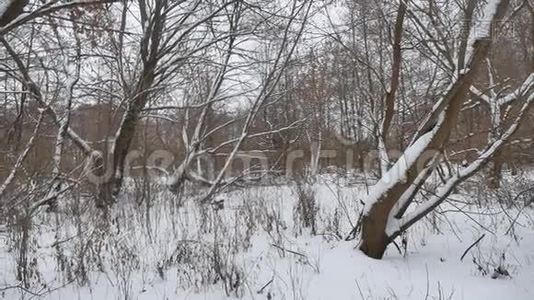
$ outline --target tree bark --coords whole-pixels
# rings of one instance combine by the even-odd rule
[[[362,240],[360,244],[359,249],[369,257],[377,259],[381,259],[383,256],[387,247],[391,241],[386,233],[386,228],[389,214],[392,208],[392,206],[388,204],[392,202],[381,202],[376,204],[369,213],[362,218]]]
[[[503,163],[500,151],[499,151],[495,153],[493,158],[490,164],[489,176],[489,180],[488,184],[490,188],[495,190],[500,188],[500,187],[502,176]]]
[[[115,201],[114,199],[120,191],[122,186],[125,170],[126,158],[136,131],[136,127],[141,113],[147,102],[149,90],[154,81],[154,72],[155,62],[154,65],[150,65],[146,67],[143,77],[138,85],[136,96],[128,106],[124,116],[116,138],[114,144],[112,156],[112,161],[107,165],[113,169],[111,178],[102,184],[99,191],[99,204],[111,204]],[[100,164],[102,167],[104,164]]]
[[[403,170],[402,166],[390,168],[391,174],[385,174],[371,193],[370,203],[362,219],[362,237],[359,248],[367,256],[378,259],[382,258],[387,246],[396,236],[388,236],[386,231],[391,211],[402,196],[414,182],[421,171],[418,167],[429,163],[432,158],[424,154],[428,151],[438,151],[442,150],[449,138],[450,134],[456,123],[467,93],[473,81],[475,73],[479,70],[487,56],[491,45],[491,40],[486,38],[477,40],[473,43],[473,53],[467,68],[461,73],[459,69],[455,79],[444,94],[435,110],[430,113],[421,130],[417,132],[414,140],[405,151],[405,155],[412,151],[418,151],[419,154],[410,153],[415,156],[406,161],[399,159],[395,165],[408,164],[402,174],[394,174],[398,170]],[[498,6],[496,13],[493,17],[493,21],[501,18],[506,10],[509,1],[503,0]],[[413,196],[406,201],[413,202]],[[387,181],[394,179],[392,185]],[[388,179],[387,175],[395,175]]]
[[[127,155],[136,132],[136,128],[142,112],[148,101],[156,78],[156,69],[158,65],[160,53],[160,46],[167,16],[165,12],[167,8],[167,1],[157,1],[153,10],[152,15],[151,25],[146,27],[141,45],[140,56],[143,62],[143,69],[130,96],[130,98],[115,139],[112,151],[112,160],[107,164],[107,168],[111,168],[112,172],[111,178],[107,180],[99,186],[98,203],[112,204],[119,193],[123,182]],[[144,23],[149,22],[144,1],[140,1],[142,19]]]
[[[5,1],[9,1],[11,2],[8,6],[7,8],[1,16],[0,14],[0,27],[2,27],[8,24],[16,18],[23,12],[23,8],[27,5],[28,1],[29,0],[3,0]]]

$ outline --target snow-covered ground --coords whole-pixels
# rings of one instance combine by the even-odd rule
[[[0,298],[11,299],[223,299],[232,298],[255,299],[534,299],[534,209],[518,205],[509,209],[490,200],[482,205],[465,204],[466,196],[456,195],[435,213],[412,228],[406,236],[406,252],[402,240],[397,241],[400,251],[393,245],[389,247],[383,260],[371,260],[356,249],[357,240],[345,241],[346,236],[357,219],[367,190],[364,184],[344,180],[334,176],[321,176],[315,183],[303,185],[300,189],[294,184],[246,188],[219,196],[222,205],[201,207],[188,200],[176,209],[179,198],[166,192],[157,192],[147,217],[146,203],[137,206],[134,188],[114,209],[108,225],[101,225],[101,217],[88,204],[89,198],[65,205],[59,214],[42,212],[33,222],[27,257],[30,287],[17,286],[16,272],[21,237],[0,232]],[[316,221],[306,219],[314,228],[303,228],[304,219],[297,208],[299,194],[301,199],[316,199]],[[484,238],[460,260],[465,250],[484,234]],[[79,220],[75,217],[77,209],[82,212]],[[191,194],[181,200],[191,199]]]

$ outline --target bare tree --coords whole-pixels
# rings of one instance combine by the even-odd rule
[[[485,149],[481,151],[475,160],[463,167],[451,172],[442,185],[435,191],[433,196],[411,212],[406,214],[408,208],[414,201],[416,195],[430,175],[435,169],[441,153],[445,151],[448,139],[457,121],[468,91],[473,82],[476,72],[480,70],[486,59],[491,46],[490,29],[487,24],[492,24],[497,27],[496,22],[504,17],[510,1],[493,1],[486,5],[484,16],[488,19],[486,26],[476,26],[472,28],[470,38],[465,49],[465,53],[455,53],[456,57],[465,56],[465,64],[461,69],[456,68],[452,74],[449,85],[417,131],[411,142],[397,162],[391,167],[371,189],[366,204],[362,221],[362,238],[359,248],[370,257],[378,258],[382,257],[387,246],[391,242],[404,231],[431,211],[446,199],[456,186],[471,176],[482,167],[509,138],[517,130],[533,99],[534,95],[529,95],[511,125],[493,142],[487,145]],[[453,53],[444,52],[446,61]]]

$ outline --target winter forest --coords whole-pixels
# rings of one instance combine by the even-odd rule
[[[534,0],[0,0],[0,299],[529,299],[534,299],[534,16]]]

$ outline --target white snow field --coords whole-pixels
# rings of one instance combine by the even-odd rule
[[[182,196],[183,202],[179,207],[178,197],[166,192],[158,192],[147,215],[146,203],[138,205],[134,187],[113,209],[110,225],[100,226],[98,213],[87,205],[91,200],[81,197],[78,204],[64,204],[57,214],[42,212],[33,222],[26,259],[30,285],[25,287],[16,279],[17,263],[20,258],[20,237],[0,232],[0,298],[7,299],[264,299],[534,299],[534,210],[520,203],[501,204],[475,191],[476,199],[463,194],[456,194],[436,212],[410,229],[403,241],[397,241],[400,251],[393,245],[389,247],[383,260],[370,259],[356,249],[358,240],[344,241],[363,206],[360,202],[366,198],[366,186],[361,182],[343,180],[336,176],[321,176],[313,183],[301,185],[300,189],[294,184],[245,188],[218,196],[219,205],[201,206],[194,203],[194,193]],[[305,219],[296,207],[299,199],[315,199],[315,219],[307,218],[310,228],[304,228]],[[466,250],[483,235],[482,239],[460,259]],[[80,219],[74,216],[76,211],[82,211]]]

